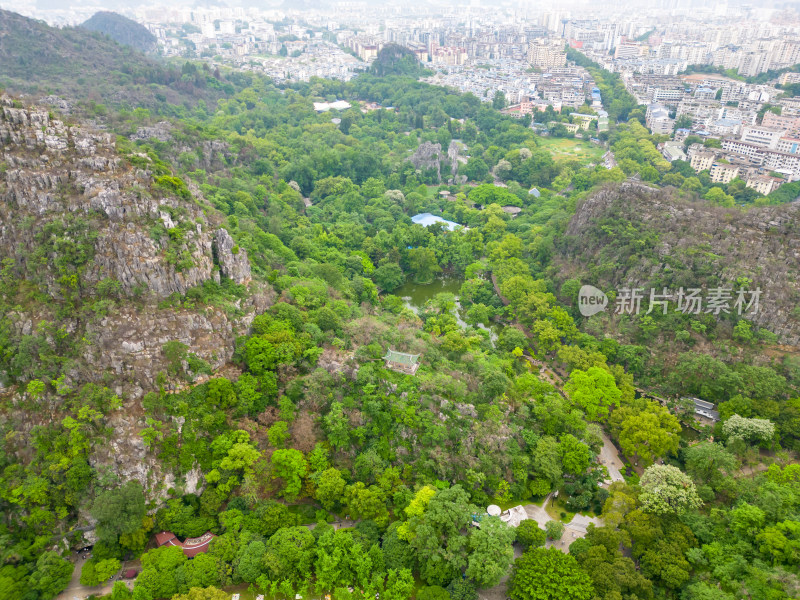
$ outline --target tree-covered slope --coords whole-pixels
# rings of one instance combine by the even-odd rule
[[[226,90],[233,91],[233,86],[218,73],[214,75],[205,70],[194,67],[187,73],[145,56],[130,46],[123,46],[106,36],[81,27],[55,28],[9,11],[0,10],[0,86],[9,91],[40,95],[56,94],[69,98],[70,102],[87,101],[131,109],[139,107],[169,110],[169,105],[194,105],[201,101],[216,101]]]
[[[82,28],[101,33],[109,37],[120,44],[132,47],[142,52],[154,52],[157,48],[156,38],[143,26],[130,19],[116,13],[108,11],[101,11],[96,13],[89,19],[81,24]]]
[[[800,448],[800,373],[789,346],[777,345],[767,330],[717,317],[583,320],[573,301],[584,274],[610,286],[634,276],[658,277],[659,241],[686,264],[669,283],[742,264],[747,269],[795,238],[790,223],[757,232],[746,209],[685,203],[707,184],[661,159],[652,136],[636,125],[615,126],[608,139],[621,167],[609,169],[577,160],[556,161],[534,131],[475,98],[394,75],[278,86],[254,74],[239,74],[204,105],[126,110],[80,102],[68,120],[4,97],[0,122],[0,372],[0,597],[50,600],[66,587],[75,563],[91,594],[130,557],[139,571],[133,593],[116,581],[112,600],[215,599],[241,593],[278,600],[329,595],[336,600],[474,600],[477,596],[593,600],[788,598],[797,597],[800,489],[795,454]],[[164,530],[184,539],[214,533],[207,551],[189,560],[178,546],[155,548],[154,535]],[[489,504],[518,505],[547,524],[526,520],[516,531],[485,511]],[[456,293],[434,293],[410,310],[403,285],[424,286],[443,274]],[[688,394],[715,401],[721,418],[714,426],[696,420]],[[335,121],[313,110],[313,102],[332,96],[355,104]],[[384,363],[388,348],[420,356],[413,376]],[[468,228],[422,227],[410,218],[421,211],[441,215]],[[735,226],[758,251],[752,261],[719,232]],[[682,201],[624,180],[637,173],[645,181],[681,187]],[[222,80],[189,63],[182,72],[194,81]],[[596,519],[591,527],[563,529],[576,513]],[[72,551],[92,543],[92,561],[79,561]],[[461,153],[452,161],[429,151],[438,145]],[[361,112],[364,100],[395,108]],[[107,129],[95,132],[82,113]]]

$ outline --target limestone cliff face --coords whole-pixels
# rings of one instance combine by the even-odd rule
[[[116,153],[112,135],[87,131],[51,118],[47,112],[14,108],[5,98],[0,117],[0,138],[4,143],[3,159],[5,172],[0,175],[0,248],[17,249],[15,259],[23,269],[30,259],[23,250],[33,251],[37,245],[37,235],[47,223],[59,220],[65,214],[80,214],[89,221],[96,237],[93,260],[84,273],[86,285],[94,284],[105,278],[117,279],[126,294],[145,291],[160,299],[176,292],[182,294],[214,276],[212,245],[214,224],[207,222],[199,206],[153,188],[153,178],[149,171],[127,165]],[[218,254],[221,261],[247,261],[246,252],[236,257]],[[176,238],[168,230],[181,227],[181,235]],[[174,255],[182,255],[182,261],[170,260]]]
[[[447,149],[444,152],[440,143],[425,142],[421,143],[417,149],[408,159],[416,169],[425,170],[432,169],[436,170],[439,181],[441,181],[441,169],[443,165],[450,166],[451,172],[450,182],[463,183],[466,181],[466,177],[457,175],[457,173],[461,160],[459,153],[463,145],[459,142],[452,139]]]
[[[123,155],[117,151],[115,137],[83,125],[66,123],[41,108],[20,108],[20,102],[0,96],[0,266],[27,294],[25,301],[0,314],[0,331],[18,348],[25,339],[35,340],[50,352],[66,357],[51,378],[62,376],[65,385],[75,391],[88,382],[107,387],[122,399],[122,408],[105,416],[113,433],[108,443],[94,448],[89,458],[91,464],[123,480],[140,480],[152,500],[164,498],[169,487],[195,493],[203,483],[198,470],[177,477],[165,469],[146,447],[140,433],[146,426],[140,398],[162,385],[173,390],[189,385],[187,359],[179,376],[163,351],[167,342],[180,342],[189,354],[207,363],[214,372],[229,367],[237,337],[247,333],[254,317],[264,312],[274,301],[275,293],[267,283],[253,280],[247,252],[221,224],[223,218],[207,205],[196,187],[166,175],[159,178],[147,155]],[[21,408],[3,415],[18,433],[16,454],[26,461],[26,440],[36,423],[60,421],[62,400],[54,395],[40,398],[41,411],[33,414]],[[225,308],[175,300],[197,286],[226,278],[246,287],[246,296],[232,298]],[[12,374],[8,362],[0,364],[0,394],[9,395],[11,407],[23,407],[24,386],[31,373]],[[203,160],[214,161],[228,149],[222,142],[205,142]],[[169,137],[169,126],[165,124],[138,132],[140,138]],[[91,522],[85,528],[87,539],[92,540]]]
[[[16,276],[33,284],[59,302],[67,292],[63,277],[74,275],[78,295],[91,300],[101,285],[111,285],[121,299],[115,309],[88,322],[67,316],[59,325],[69,334],[85,341],[81,362],[72,364],[67,376],[72,383],[114,381],[112,386],[122,398],[135,400],[154,388],[157,375],[168,369],[161,349],[166,342],[179,341],[217,370],[231,359],[235,337],[246,332],[253,317],[271,304],[273,293],[267,284],[252,282],[249,259],[211,210],[204,211],[197,198],[160,184],[148,168],[150,160],[143,155],[127,158],[118,154],[113,136],[77,125],[67,125],[44,110],[20,108],[9,97],[0,97],[0,260],[12,258]],[[157,308],[161,300],[223,276],[250,287],[251,297],[241,302],[235,319],[219,308],[207,307],[201,310]],[[52,312],[46,303],[6,315],[13,334],[20,337],[34,334],[39,322],[52,320]],[[8,383],[1,372],[0,381]]]
[[[748,319],[778,335],[782,343],[800,345],[800,319],[797,310],[800,293],[800,202],[779,206],[755,208],[746,211],[713,206],[706,202],[690,202],[677,198],[674,191],[654,189],[639,183],[628,182],[598,191],[582,203],[569,223],[562,262],[565,272],[587,276],[586,282],[608,286],[663,287],[732,287],[741,276],[751,280],[750,289],[762,289],[759,312],[747,315]],[[615,227],[614,223],[626,223],[626,231]]]
[[[219,259],[220,270],[223,275],[240,284],[247,284],[251,279],[251,268],[245,252],[236,245],[233,239],[227,231],[223,228],[218,228],[214,234],[214,248]]]

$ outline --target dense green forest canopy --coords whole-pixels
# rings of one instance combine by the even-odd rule
[[[469,95],[427,85],[401,74],[365,74],[348,83],[321,80],[281,87],[254,75],[214,74],[187,62],[180,79],[228,82],[218,101],[112,109],[88,100],[78,107],[118,134],[117,149],[127,168],[146,168],[154,180],[146,193],[174,197],[220,221],[250,258],[254,280],[274,290],[274,300],[237,341],[229,372],[216,373],[177,339],[162,346],[171,366],[141,400],[117,397],[112,373],[107,385],[85,384],[71,377],[88,344],[83,326],[148,299],[123,294],[112,279],[92,285],[84,276],[94,256],[93,216],[76,214],[42,228],[35,247],[7,250],[0,272],[0,369],[11,392],[2,396],[0,471],[0,597],[49,600],[66,587],[74,569],[66,550],[84,545],[82,526],[91,520],[97,538],[80,578],[88,586],[104,581],[126,559],[141,558],[141,570],[132,592],[117,581],[111,599],[220,598],[217,588],[241,585],[275,598],[330,594],[337,600],[368,598],[470,600],[511,573],[510,598],[686,599],[793,598],[800,592],[800,471],[793,454],[800,449],[800,364],[790,354],[774,361],[776,336],[733,316],[643,316],[598,329],[579,315],[576,298],[582,272],[563,274],[560,261],[575,248],[564,232],[579,203],[600,189],[610,189],[630,177],[670,188],[675,197],[734,205],[755,201],[733,183],[723,189],[661,157],[618,77],[589,64],[615,126],[606,140],[619,166],[611,168],[575,160],[556,161],[533,130]],[[118,416],[131,410],[140,442],[162,471],[174,474],[174,486],[125,481],[94,460],[97,449],[114,441]],[[589,269],[623,268],[632,254],[654,251],[659,235],[609,215],[592,242],[608,249]],[[251,290],[223,277],[160,301],[157,311],[197,311],[219,306],[235,317]],[[547,531],[528,521],[517,530],[484,513],[487,506],[538,503],[558,491]],[[407,281],[427,282],[443,273],[462,281],[458,294],[437,294],[415,313],[394,292]],[[453,139],[465,144],[465,163],[418,169],[407,159],[424,141],[448,147]],[[186,538],[215,533],[208,552],[189,560],[178,547],[153,548],[152,535],[162,530]],[[165,259],[189,268],[180,243],[192,224],[167,230],[158,221],[148,234],[164,242]],[[550,547],[575,513],[602,518],[564,553]],[[598,459],[606,434],[623,450],[623,481],[603,486],[609,475]],[[722,421],[700,426],[682,398],[692,394],[717,402]],[[382,359],[389,348],[422,356],[414,377],[386,368]],[[49,318],[27,332],[15,327],[11,314],[47,304]],[[130,135],[171,115],[170,141],[130,140]],[[410,216],[428,211],[467,227],[416,226]],[[336,114],[314,112],[314,100],[350,100],[354,107]],[[390,107],[362,113],[358,100]],[[189,494],[185,481],[198,474],[202,484]],[[666,405],[636,389],[643,381]],[[514,543],[526,552],[514,562]],[[515,218],[502,207],[522,208]]]

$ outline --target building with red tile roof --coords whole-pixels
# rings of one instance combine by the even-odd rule
[[[182,548],[185,555],[189,558],[193,558],[198,554],[207,552],[211,541],[216,536],[212,533],[208,532],[197,538],[188,538],[182,542],[176,537],[174,533],[167,531],[156,534],[156,542],[158,547],[167,546],[177,546]]]

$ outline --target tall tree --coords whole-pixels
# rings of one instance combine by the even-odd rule
[[[590,577],[578,564],[575,558],[554,548],[547,549],[538,548],[529,550],[515,561],[509,589],[509,597],[513,600],[562,600],[566,598],[573,600],[590,600],[593,596],[593,585]]]
[[[643,509],[647,512],[664,515],[671,514],[681,514],[687,510],[701,506],[702,502],[691,479],[677,468],[670,465],[652,465],[646,469],[640,480],[642,491],[640,498]]]
[[[470,536],[469,544],[470,554],[466,571],[466,575],[473,580],[481,587],[491,587],[497,584],[507,572],[513,560],[514,554],[512,544],[515,537],[515,531],[497,517],[484,517],[480,523],[480,528],[474,531]]]
[[[626,454],[635,456],[646,465],[650,465],[659,457],[669,452],[676,452],[680,441],[679,434],[681,429],[677,418],[664,407],[654,402],[648,402],[647,407],[644,411],[632,414],[622,422],[619,437],[619,442],[622,449]]]
[[[421,515],[410,517],[406,523],[408,543],[416,552],[422,579],[432,585],[446,585],[467,566],[468,546],[469,539],[467,534],[472,514],[477,514],[478,508],[470,504],[468,494],[459,486],[454,486],[445,490],[438,491],[429,501]]]
[[[121,487],[101,493],[92,504],[90,513],[97,521],[96,531],[100,540],[113,544],[117,543],[119,536],[123,534],[133,534],[142,527],[142,520],[146,513],[145,500],[142,486],[138,481],[130,480]]]
[[[591,367],[586,371],[576,369],[571,372],[569,380],[565,386],[565,390],[572,401],[583,409],[588,419],[594,421],[603,419],[608,415],[609,407],[619,405],[622,394],[618,387],[612,374],[606,369],[599,367]]]
[[[31,587],[38,592],[42,600],[50,600],[65,589],[70,580],[74,568],[73,564],[51,551],[46,551],[41,554],[37,560],[35,569],[31,575],[30,580]]]

